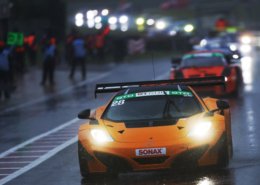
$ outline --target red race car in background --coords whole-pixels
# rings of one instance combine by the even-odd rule
[[[172,60],[172,66],[171,70],[170,79],[184,79],[205,77],[209,77],[226,76],[226,87],[224,88],[215,86],[210,88],[199,88],[195,90],[200,91],[213,93],[217,95],[233,95],[238,96],[241,90],[243,83],[242,71],[240,65],[239,59],[235,59],[231,56],[232,54],[230,53],[219,50],[220,51],[197,51],[189,53],[185,55],[181,58],[176,58]]]

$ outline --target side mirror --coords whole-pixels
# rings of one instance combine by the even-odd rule
[[[213,116],[215,112],[220,111],[224,112],[222,111],[231,107],[230,106],[226,101],[221,100],[217,100],[216,105],[217,103],[217,109],[212,110],[208,112],[205,112],[207,113],[203,116],[208,117],[209,117]]]
[[[78,118],[81,119],[90,119],[91,110],[89,109],[85,109],[87,110],[84,110],[78,114]]]
[[[218,109],[222,110],[230,108],[230,106],[227,102],[222,100],[219,100],[216,102]]]

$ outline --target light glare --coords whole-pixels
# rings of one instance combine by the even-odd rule
[[[110,30],[114,31],[115,30],[117,29],[117,25],[115,24],[110,24],[109,26]]]
[[[241,42],[244,44],[250,44],[252,41],[252,39],[249,35],[245,35],[241,37]]]
[[[194,26],[191,24],[187,24],[186,26],[185,24],[184,31],[188,33],[189,33],[193,31],[194,30]]]
[[[107,9],[103,9],[101,13],[102,16],[107,16],[109,14],[109,10]]]
[[[95,26],[95,28],[99,30],[100,29],[102,28],[102,23],[97,23]]]
[[[75,15],[75,19],[78,20],[83,19],[83,17],[84,17],[82,13],[78,13]]]
[[[75,25],[78,27],[82,27],[84,23],[84,20],[82,19],[78,19],[75,21]]]
[[[136,24],[140,26],[144,24],[145,22],[144,18],[140,17],[136,19]]]
[[[229,47],[231,51],[237,51],[238,49],[237,45],[233,44],[232,43]]]
[[[94,20],[91,20],[91,19],[87,21],[87,26],[90,28],[94,28],[95,24]]]
[[[95,17],[95,23],[101,23],[102,19],[100,16],[96,16],[98,17]]]
[[[112,142],[113,140],[105,131],[98,129],[93,129],[92,131],[91,129],[91,133],[90,131],[92,137],[96,142],[101,144],[104,143],[108,142]]]
[[[124,32],[128,31],[128,25],[126,24],[122,25],[121,26],[121,31]]]
[[[126,24],[128,21],[128,17],[126,15],[122,15],[119,19],[119,22],[122,24]]]
[[[94,10],[92,11],[94,16],[97,16],[98,14],[98,10]]]
[[[246,53],[250,53],[252,49],[252,47],[251,46],[246,44],[247,45],[241,45],[240,50],[242,51],[240,52]]]
[[[155,20],[153,19],[148,19],[147,21],[147,25],[150,26],[154,25],[155,24]]]
[[[93,11],[91,10],[87,11],[87,12],[86,16],[87,14],[87,19],[90,19],[88,20],[93,19],[94,19],[95,16]]]
[[[113,17],[115,16],[111,17],[108,19],[108,23],[111,24],[116,24],[117,22],[117,17]]]
[[[158,21],[156,24],[156,28],[159,30],[164,30],[166,27],[166,23],[163,21]]]
[[[210,179],[206,177],[204,178],[203,179],[199,181],[197,185],[214,185],[214,182]]]
[[[209,121],[203,121],[196,123],[191,130],[191,132],[189,134],[190,137],[193,137],[198,139],[202,139],[209,136],[210,132],[209,134],[210,127],[211,129],[212,123]]]

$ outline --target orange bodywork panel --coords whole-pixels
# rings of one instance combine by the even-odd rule
[[[216,109],[216,103],[217,99],[207,98],[202,99],[198,98],[199,102],[205,111],[187,118],[181,118],[175,124],[164,126],[160,126],[137,128],[127,128],[124,123],[114,122],[102,119],[102,115],[105,110],[107,105],[98,108],[92,115],[96,120],[87,121],[86,123],[81,125],[79,129],[79,142],[82,144],[86,151],[92,158],[88,163],[88,168],[91,173],[104,172],[108,172],[111,167],[105,162],[109,163],[108,157],[117,159],[126,163],[132,171],[141,171],[152,170],[169,169],[175,166],[175,164],[189,162],[192,160],[196,161],[197,166],[217,165],[219,155],[218,144],[223,135],[227,134],[229,143],[232,143],[231,136],[230,115],[229,110],[225,110],[225,112],[217,112],[210,116],[206,116],[206,112]],[[199,122],[212,122],[210,133],[206,139],[196,139],[189,136],[190,132]],[[110,135],[113,140],[112,142],[102,143],[102,144],[95,142],[90,133],[90,131],[96,128],[103,130]],[[106,156],[107,161],[104,161],[101,156]]]

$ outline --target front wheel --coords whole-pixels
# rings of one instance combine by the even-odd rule
[[[78,140],[78,153],[79,165],[81,174],[83,178],[89,178],[90,176],[89,170],[88,167],[88,163],[86,151],[80,142]]]
[[[244,88],[243,79],[242,72],[238,69],[236,69],[236,77],[237,75],[236,84],[236,88],[234,92],[233,91],[233,96],[237,98],[241,96],[242,96],[242,95]]]
[[[229,151],[228,146],[227,139],[225,136],[225,139],[224,139],[220,149],[219,152],[218,164],[217,165],[218,167],[223,168],[227,167],[229,164]]]
[[[80,171],[81,175],[84,179],[88,179],[88,180],[92,179],[93,180],[102,179],[106,177],[107,178],[116,178],[118,177],[118,173],[113,172],[109,173],[90,173],[89,170],[88,165],[88,161],[91,160],[91,156],[90,155],[85,149],[79,141],[78,142],[78,155]]]

